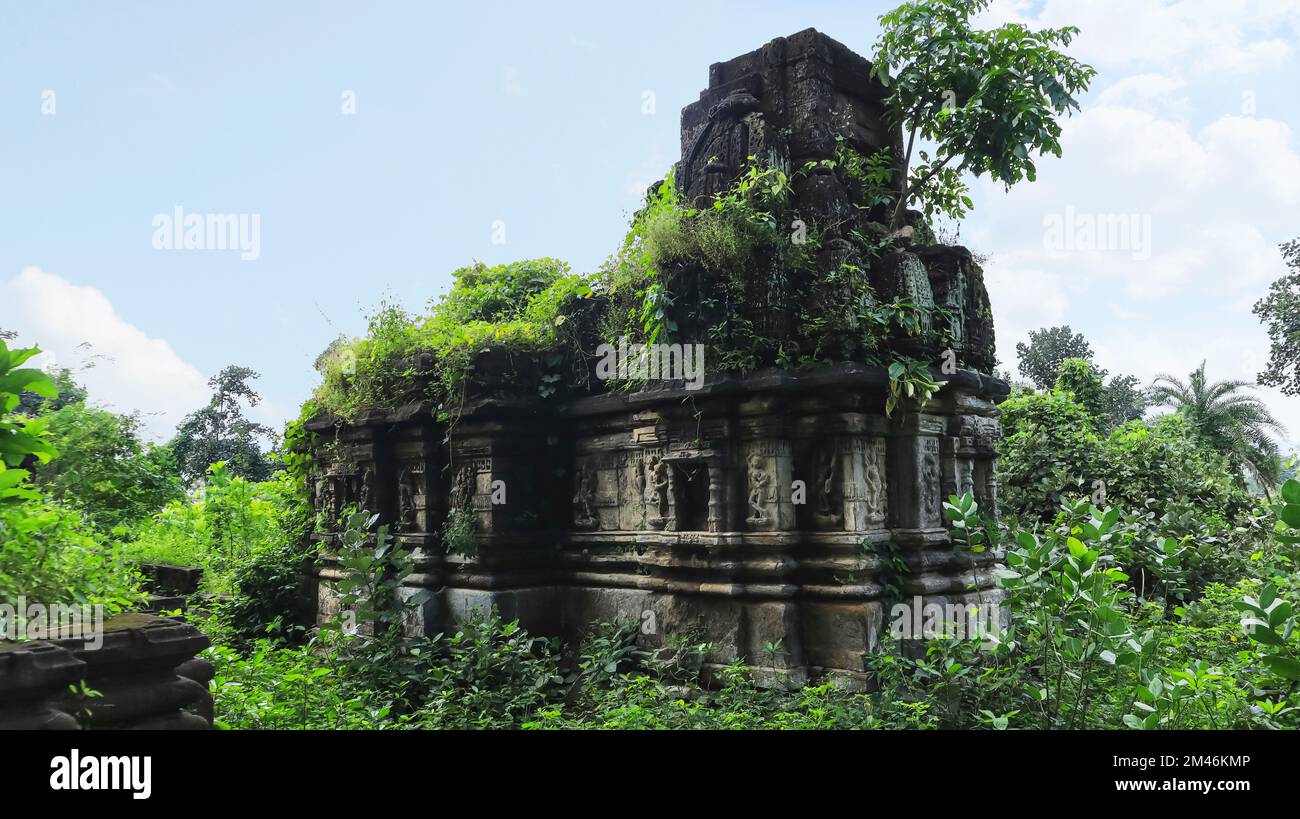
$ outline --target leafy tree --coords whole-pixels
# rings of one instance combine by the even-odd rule
[[[1071,358],[1091,360],[1093,353],[1091,346],[1081,334],[1073,332],[1068,325],[1029,331],[1029,344],[1021,342],[1016,345],[1020,374],[1031,381],[1038,389],[1047,390],[1055,384],[1062,361]]]
[[[32,416],[45,412],[55,411],[67,406],[85,401],[88,396],[87,390],[75,381],[71,370],[67,368],[61,368],[47,372],[56,390],[56,394],[50,397],[34,392],[26,392],[21,395],[17,411],[22,414]]]
[[[119,415],[100,409],[86,407],[84,403],[72,403],[42,415],[47,439],[61,452],[59,457],[34,469],[34,481],[58,501],[81,512],[87,520],[103,533],[120,526],[131,526],[161,509],[167,502],[180,496],[182,492],[170,451],[165,448],[143,443],[139,434],[140,420],[137,415]]]
[[[1253,311],[1267,327],[1271,347],[1268,368],[1258,375],[1258,384],[1280,387],[1284,394],[1300,396],[1300,239],[1295,239],[1280,245],[1283,259],[1290,272],[1272,283],[1269,294],[1254,305]]]
[[[40,433],[41,425],[8,416],[17,409],[22,393],[29,391],[52,397],[57,393],[55,387],[47,375],[39,370],[20,366],[40,352],[38,348],[16,349],[10,350],[4,341],[0,339],[0,504],[39,499],[40,494],[25,485],[30,474],[26,467],[35,461],[48,462],[57,452]]]
[[[100,603],[114,613],[138,601],[138,577],[117,554],[114,546],[103,547],[91,536],[76,513],[49,501],[30,481],[29,467],[49,462],[57,453],[43,434],[45,419],[30,420],[12,415],[24,391],[34,391],[51,398],[58,392],[46,373],[20,365],[40,352],[35,348],[9,350],[4,340],[0,340],[0,600],[11,600],[20,595],[48,603],[61,602]]]
[[[1094,420],[1096,426],[1100,429],[1108,426],[1105,399],[1104,371],[1098,370],[1091,362],[1081,358],[1068,358],[1061,363],[1055,385],[1056,391],[1070,394],[1074,401],[1082,406]]]
[[[1238,468],[1246,470],[1265,487],[1277,482],[1280,466],[1278,445],[1268,433],[1284,431],[1283,427],[1270,413],[1261,400],[1240,391],[1253,387],[1248,382],[1237,380],[1209,382],[1205,374],[1205,361],[1189,375],[1187,382],[1168,374],[1159,374],[1151,387],[1153,404],[1171,406],[1188,419],[1197,437],[1214,450],[1227,456]]]
[[[1130,375],[1112,376],[1106,385],[1103,400],[1109,425],[1113,427],[1120,426],[1127,422],[1140,419],[1151,401],[1145,389],[1139,387],[1140,382],[1137,377]]]
[[[249,368],[231,365],[225,368],[207,382],[215,392],[206,406],[188,415],[178,427],[177,434],[170,444],[181,475],[190,483],[202,480],[212,463],[224,462],[232,474],[253,481],[265,481],[274,470],[274,462],[261,448],[260,441],[275,442],[275,432],[269,427],[244,418],[244,403],[253,408],[260,403],[261,396],[247,383],[260,375]]]
[[[1017,388],[1000,406],[1004,436],[998,465],[999,499],[1003,511],[1017,517],[1051,521],[1063,505],[1091,492],[1101,446],[1093,417],[1067,393],[1038,393]]]
[[[1225,456],[1214,451],[1198,438],[1187,417],[1176,413],[1158,417],[1150,421],[1132,421],[1112,430],[1103,442],[1096,472],[1106,482],[1106,503],[1128,510],[1141,510],[1154,500],[1157,513],[1167,511],[1174,502],[1193,502],[1201,517],[1212,516],[1225,520],[1231,519],[1249,505],[1249,498],[1231,475],[1231,468]]]
[[[1138,387],[1139,381],[1134,375],[1113,376],[1107,381],[1107,371],[1084,359],[1068,358],[1060,364],[1054,390],[1072,393],[1076,401],[1085,407],[1095,420],[1099,431],[1111,430],[1130,421],[1140,419],[1150,400],[1145,390]]]
[[[916,199],[929,219],[935,211],[959,220],[971,206],[962,173],[987,174],[1008,187],[1024,179],[1035,180],[1034,154],[1061,154],[1059,116],[1079,106],[1074,96],[1086,90],[1096,70],[1055,50],[1068,45],[1079,29],[1072,27],[1035,31],[1013,22],[991,30],[972,30],[970,18],[987,7],[990,0],[931,0],[906,3],[881,16],[882,32],[873,51],[873,74],[891,90],[887,103],[892,119],[906,130],[903,169],[910,167],[920,139],[934,144],[934,156],[920,149],[918,163],[904,176],[890,227],[901,224],[909,200]]]

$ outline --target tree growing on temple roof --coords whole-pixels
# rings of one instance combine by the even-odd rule
[[[960,220],[972,205],[962,176],[966,171],[978,176],[986,173],[1008,187],[1024,179],[1036,179],[1035,154],[1061,155],[1059,116],[1079,107],[1076,96],[1086,90],[1096,70],[1056,50],[1067,46],[1079,30],[1073,26],[1035,31],[1015,22],[990,30],[973,29],[970,17],[986,9],[990,0],[913,0],[879,17],[883,28],[872,57],[873,73],[891,92],[886,102],[893,120],[906,134],[900,195],[893,212],[890,228],[901,227],[909,202],[915,200],[928,221],[936,212]],[[920,148],[921,141],[933,144],[933,154]],[[920,161],[912,165],[914,151]]]

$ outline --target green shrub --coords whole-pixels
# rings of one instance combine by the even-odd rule
[[[1045,521],[1053,520],[1062,505],[1091,492],[1101,445],[1091,415],[1068,395],[1060,393],[1038,393],[1017,388],[1000,406],[1004,435],[998,464],[999,500],[1003,511],[1015,518]]]
[[[431,302],[427,316],[412,316],[399,307],[385,303],[371,316],[366,336],[334,345],[320,363],[322,381],[313,398],[319,408],[349,418],[364,407],[393,407],[405,401],[432,399],[445,414],[458,403],[475,355],[486,348],[501,347],[529,355],[539,355],[557,348],[566,337],[565,309],[572,301],[590,296],[591,290],[584,278],[570,274],[567,263],[547,258],[488,267],[480,262],[453,272],[453,290],[440,300]]]
[[[352,684],[341,674],[330,653],[313,644],[290,648],[263,638],[255,642],[243,653],[231,646],[217,645],[200,655],[213,663],[216,673],[211,684],[214,700],[215,724],[222,729],[379,729],[397,726],[401,722],[390,718],[390,708],[371,693]]]
[[[116,546],[100,544],[79,514],[47,499],[41,491],[30,483],[30,472],[22,467],[30,462],[49,463],[58,453],[45,437],[46,422],[42,419],[35,421],[12,415],[24,394],[33,393],[49,398],[58,397],[58,389],[45,373],[19,366],[40,352],[35,348],[10,350],[0,338],[0,601],[9,602],[22,595],[33,603],[103,604],[110,614],[140,602],[139,577],[121,557]]]
[[[133,530],[169,502],[182,496],[183,492],[174,461],[168,449],[143,443],[139,437],[139,418],[86,407],[84,403],[71,403],[46,413],[42,419],[47,439],[60,453],[59,457],[34,469],[33,481],[62,504],[76,510],[104,536],[117,530],[119,535]]]

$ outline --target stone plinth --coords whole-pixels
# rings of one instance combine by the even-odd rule
[[[195,656],[209,645],[208,637],[189,624],[147,614],[126,614],[106,620],[98,640],[66,636],[39,642],[0,644],[0,728],[76,728],[83,722],[86,727],[148,729],[206,729],[212,726],[212,697],[207,685],[214,675],[211,664]],[[68,687],[80,683],[99,695],[83,699],[71,693]]]

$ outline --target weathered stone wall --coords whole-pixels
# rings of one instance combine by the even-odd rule
[[[757,664],[764,643],[781,641],[786,653],[774,663],[779,672],[801,679],[814,671],[861,672],[863,654],[872,649],[887,615],[874,544],[897,543],[908,564],[901,592],[934,602],[992,601],[991,556],[955,552],[941,513],[941,498],[969,490],[989,509],[997,493],[993,470],[998,427],[994,403],[1006,393],[1003,383],[963,370],[925,408],[884,417],[887,376],[877,367],[842,365],[799,374],[773,370],[745,378],[713,377],[697,392],[676,388],[587,397],[561,404],[483,400],[467,408],[450,430],[424,411],[374,415],[361,424],[336,428],[324,417],[311,425],[323,436],[336,439],[335,456],[322,469],[322,497],[368,502],[419,557],[406,587],[435,591],[410,624],[411,633],[431,633],[493,606],[535,631],[579,636],[595,620],[641,621],[643,646],[657,648],[674,634],[696,633],[716,645],[711,663],[744,657]],[[445,553],[438,533],[449,502],[473,508],[477,526],[475,556]],[[321,573],[321,616],[338,611],[331,585],[342,575],[327,555]],[[319,533],[328,554],[334,535]]]

